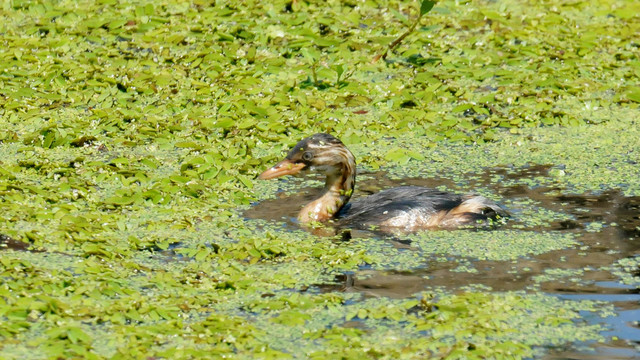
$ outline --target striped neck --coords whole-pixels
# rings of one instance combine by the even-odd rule
[[[325,161],[332,165],[319,165],[317,169],[322,169],[326,176],[324,191],[320,197],[307,205],[300,211],[298,218],[302,223],[317,221],[321,222],[333,218],[340,210],[343,206],[347,204],[352,195],[355,186],[356,170],[355,158],[351,152],[344,146],[334,146],[322,152],[322,157],[316,160],[321,164]]]

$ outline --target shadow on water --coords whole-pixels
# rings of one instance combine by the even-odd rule
[[[30,244],[19,241],[16,240],[6,235],[2,234],[0,234],[0,250],[11,249],[9,250],[24,251],[28,251],[30,246]]]
[[[494,291],[539,291],[565,299],[588,299],[613,303],[617,315],[602,319],[589,319],[594,323],[605,322],[610,330],[602,334],[608,337],[608,342],[593,345],[588,352],[572,349],[554,349],[548,355],[548,359],[623,359],[640,358],[637,348],[640,344],[640,289],[620,283],[619,278],[610,272],[611,265],[623,258],[640,256],[640,197],[625,197],[618,191],[608,191],[596,194],[569,195],[561,193],[559,188],[522,185],[535,182],[535,178],[548,176],[549,166],[535,166],[519,170],[499,168],[469,177],[469,182],[461,186],[449,180],[440,178],[391,180],[383,173],[365,174],[359,178],[354,197],[365,196],[383,189],[403,185],[413,185],[429,187],[445,187],[463,193],[475,188],[481,188],[512,204],[508,209],[514,216],[505,227],[510,228],[524,225],[518,221],[518,214],[526,205],[512,205],[535,202],[536,206],[567,215],[569,219],[527,228],[532,231],[555,231],[575,234],[580,245],[573,248],[553,251],[512,261],[472,261],[475,272],[453,271],[460,265],[455,257],[446,262],[430,262],[424,267],[413,271],[377,270],[364,269],[338,276],[335,284],[322,284],[315,287],[319,291],[340,291],[361,293],[366,297],[407,298],[418,292],[438,287],[454,291],[466,286],[479,284],[490,288]],[[283,222],[292,228],[297,228],[295,217],[302,206],[319,196],[321,189],[304,188],[297,194],[278,193],[276,198],[260,202],[245,212],[246,217]],[[547,269],[575,271],[575,276],[539,280]],[[375,234],[353,230],[354,237],[370,237]],[[602,224],[594,228],[592,224]],[[395,247],[403,247],[399,242]]]

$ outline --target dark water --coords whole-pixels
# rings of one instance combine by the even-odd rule
[[[640,289],[622,284],[617,277],[607,270],[613,263],[623,258],[640,256],[640,197],[625,197],[618,191],[608,191],[597,194],[567,195],[561,193],[561,189],[520,185],[504,185],[520,180],[547,176],[548,167],[539,166],[521,170],[493,169],[483,174],[474,174],[466,184],[456,184],[446,178],[389,180],[384,173],[369,174],[359,178],[354,197],[363,196],[394,186],[409,185],[432,187],[444,186],[463,193],[478,188],[489,190],[508,205],[526,199],[536,200],[536,206],[572,216],[572,220],[560,220],[545,226],[534,227],[529,230],[570,232],[576,234],[579,246],[512,261],[471,261],[478,272],[470,273],[451,271],[459,266],[457,261],[430,263],[428,268],[411,271],[380,271],[364,269],[339,276],[336,284],[317,285],[320,291],[360,292],[366,297],[405,298],[433,287],[441,287],[454,292],[464,286],[480,283],[496,291],[540,291],[564,299],[579,300],[584,299],[604,301],[615,305],[616,317],[586,319],[595,323],[605,323],[609,330],[602,334],[609,338],[606,343],[588,344],[589,350],[570,348],[553,350],[546,356],[550,359],[640,359]],[[321,189],[302,188],[298,194],[291,195],[279,194],[278,198],[260,202],[245,213],[247,217],[283,222],[292,227],[296,227],[295,217],[302,206],[318,196]],[[581,272],[579,280],[574,278],[536,282],[534,277],[544,274],[545,269],[588,270]],[[518,225],[518,208],[506,206],[514,216],[505,227]],[[603,227],[594,232],[587,232],[588,224],[593,222],[605,223]],[[353,237],[370,237],[372,233],[352,231]],[[496,184],[495,178],[503,179]]]

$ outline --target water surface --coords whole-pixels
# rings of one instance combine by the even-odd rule
[[[619,191],[585,194],[567,194],[558,188],[535,186],[535,177],[548,177],[551,166],[537,166],[515,171],[507,168],[491,169],[482,174],[472,174],[463,184],[440,178],[423,179],[413,178],[393,180],[385,173],[366,173],[359,176],[354,197],[366,196],[386,188],[404,185],[441,187],[460,192],[474,192],[478,189],[502,203],[513,216],[503,229],[524,229],[539,232],[573,233],[580,245],[573,247],[520,258],[514,261],[494,261],[449,257],[444,261],[432,261],[433,257],[426,256],[424,264],[409,271],[394,269],[376,270],[364,267],[355,272],[350,272],[337,276],[333,284],[317,284],[313,291],[340,291],[361,293],[365,297],[408,298],[422,291],[441,289],[455,293],[468,287],[478,285],[496,292],[509,291],[541,292],[564,299],[577,300],[596,300],[615,305],[616,315],[606,318],[587,318],[590,323],[604,323],[608,329],[604,334],[608,339],[605,343],[591,344],[575,344],[566,348],[549,349],[547,357],[551,359],[623,359],[640,358],[640,297],[638,288],[623,284],[618,276],[612,274],[612,266],[617,260],[640,255],[640,197],[625,197]],[[259,218],[283,223],[292,228],[300,226],[295,219],[300,208],[320,194],[321,189],[305,187],[301,181],[293,179],[300,182],[300,191],[295,193],[278,193],[276,198],[257,203],[244,214],[249,218]],[[412,251],[411,241],[401,236],[387,236],[371,232],[351,229],[349,239],[370,238],[390,242],[397,248]],[[535,225],[523,220],[531,205],[564,216]],[[471,264],[474,271],[459,271],[460,264]],[[565,275],[549,276],[549,269]]]

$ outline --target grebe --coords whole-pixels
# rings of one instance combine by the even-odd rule
[[[355,186],[356,169],[355,158],[342,142],[332,135],[320,133],[304,139],[297,143],[284,159],[259,175],[259,179],[267,180],[287,175],[296,175],[305,170],[310,170],[326,175],[326,182],[322,196],[303,207],[298,216],[298,220],[303,223],[336,219],[341,224],[362,228],[377,227],[383,231],[395,231],[410,232],[426,229],[484,225],[491,219],[505,218],[509,215],[494,202],[481,196],[471,194],[461,195],[418,186],[403,186],[390,189],[348,203]]]

